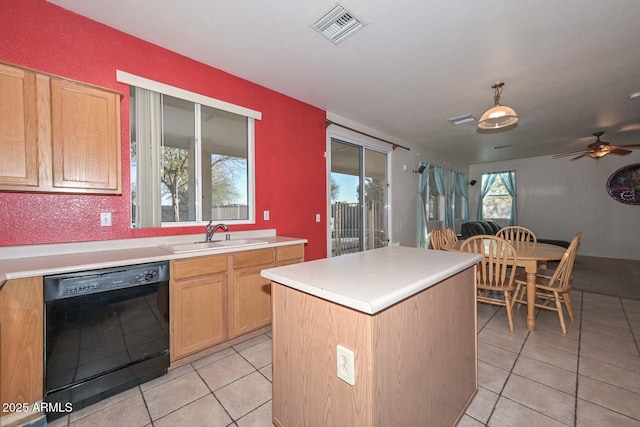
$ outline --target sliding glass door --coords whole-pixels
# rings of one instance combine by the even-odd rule
[[[330,230],[331,256],[335,256],[388,246],[387,183],[387,154],[333,138],[331,138],[331,159]]]

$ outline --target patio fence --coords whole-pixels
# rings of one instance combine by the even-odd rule
[[[348,203],[340,202],[332,203],[331,208],[332,228],[331,232],[332,256],[358,252],[362,250],[372,249],[382,247],[388,245],[386,234],[386,215],[384,204],[378,201],[368,201],[366,205],[367,230],[362,233],[361,209],[359,203]]]

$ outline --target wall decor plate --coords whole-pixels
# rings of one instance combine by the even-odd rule
[[[622,203],[634,205],[640,205],[640,163],[636,163],[621,168],[614,172],[609,178],[606,185],[609,195],[614,199]]]

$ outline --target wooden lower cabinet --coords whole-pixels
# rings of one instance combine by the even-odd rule
[[[172,361],[208,348],[227,340],[267,326],[271,323],[271,282],[261,276],[262,269],[304,261],[304,246],[300,244],[286,246],[180,259],[171,261],[170,307],[171,355]]]
[[[232,337],[238,336],[259,328],[269,325],[271,321],[271,284],[269,280],[261,277],[260,273],[263,268],[270,268],[274,265],[266,265],[261,267],[234,271],[234,277],[233,290],[234,312],[232,323]]]
[[[226,340],[228,336],[227,331],[227,296],[228,288],[227,256],[208,256],[182,260],[172,261],[171,272],[172,280],[170,286],[170,349],[172,361],[185,356],[205,349]]]
[[[304,245],[300,244],[298,245],[294,245],[278,247],[276,250],[276,265],[281,266],[304,262]]]
[[[31,404],[43,398],[43,363],[44,357],[43,346],[43,277],[32,277],[30,278],[9,280],[5,283],[0,291],[0,400],[4,409],[6,403],[26,403]],[[3,411],[0,415],[9,415]]]
[[[274,267],[274,248],[242,252],[234,254],[234,267],[232,293],[230,297],[233,305],[233,312],[230,323],[230,337],[235,337],[263,327],[269,325],[271,321],[271,284],[269,280],[262,277],[260,273],[262,269]]]

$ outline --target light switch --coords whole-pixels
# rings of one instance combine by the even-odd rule
[[[270,219],[270,212],[267,210],[266,209],[263,213],[264,220],[266,221]]]
[[[321,214],[316,214],[316,222],[320,222],[321,220]]]
[[[102,212],[100,218],[101,227],[102,226],[111,226],[112,224],[111,213],[109,212]]]

